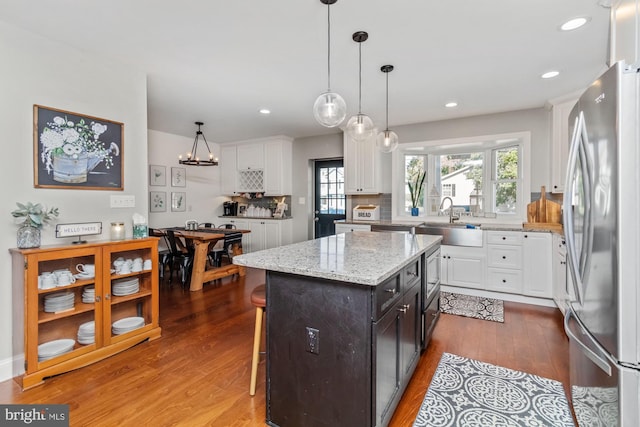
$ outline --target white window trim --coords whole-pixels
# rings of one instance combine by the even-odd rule
[[[511,221],[526,221],[526,207],[530,200],[531,194],[530,189],[531,135],[530,131],[447,139],[400,144],[398,148],[392,154],[392,221],[413,221],[420,222],[439,217],[422,214],[416,217],[404,212],[404,158],[406,154],[420,155],[472,151],[484,151],[507,146],[520,145],[522,158],[519,165],[522,176],[522,185],[518,195],[518,202],[515,214],[502,214],[496,213],[496,218]],[[493,159],[490,159],[489,167],[484,167],[484,179],[490,182],[492,178],[491,169],[493,165]],[[433,182],[433,176],[428,172],[427,181]],[[493,206],[485,200],[485,207]],[[433,169],[432,165],[428,165],[429,170]],[[428,188],[424,190],[428,193]]]

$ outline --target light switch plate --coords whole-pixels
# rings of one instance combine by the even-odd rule
[[[135,195],[110,195],[110,208],[131,208],[135,207]]]

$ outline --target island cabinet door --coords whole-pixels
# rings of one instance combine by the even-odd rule
[[[398,344],[400,327],[400,312],[394,309],[389,311],[374,324],[375,371],[375,400],[374,405],[376,426],[386,426],[393,414],[396,405],[400,398],[401,364]]]
[[[267,420],[270,425],[315,427],[320,426],[372,426],[372,311],[372,292],[369,286],[340,282],[317,278],[267,271],[267,306],[266,310],[267,346]]]

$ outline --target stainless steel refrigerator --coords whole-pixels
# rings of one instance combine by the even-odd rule
[[[574,293],[565,316],[565,329],[570,341],[570,368],[572,403],[579,426],[613,426],[640,427],[640,152],[639,117],[640,83],[638,71],[619,61],[592,84],[580,98],[570,115],[570,125],[573,129],[564,199],[563,215],[568,261]]]

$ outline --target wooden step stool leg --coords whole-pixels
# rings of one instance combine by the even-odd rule
[[[262,333],[262,324],[263,320],[264,308],[260,307],[256,307],[256,316],[254,338],[252,364],[250,386],[250,395],[254,397],[256,389],[257,374],[259,359],[259,352]]]

